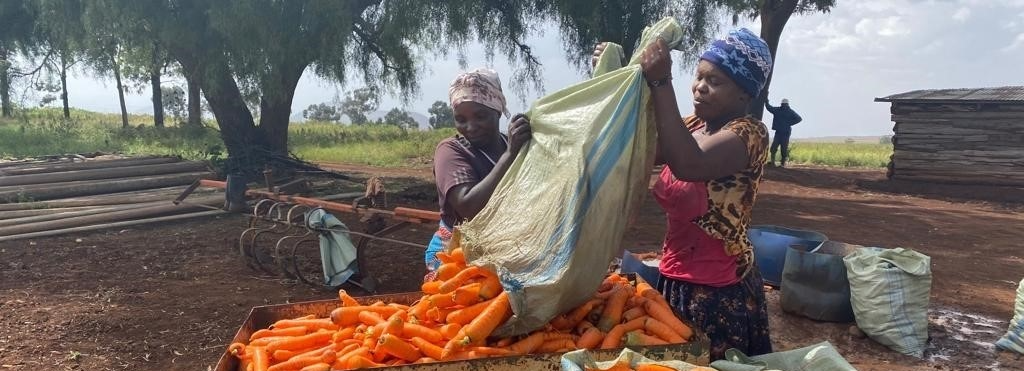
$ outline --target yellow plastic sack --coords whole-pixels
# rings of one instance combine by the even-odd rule
[[[593,294],[605,275],[608,264],[619,251],[627,222],[646,192],[653,160],[655,130],[648,92],[636,55],[627,66],[621,67],[620,51],[606,53],[597,70],[602,73],[591,79],[546,96],[536,101],[528,113],[531,120],[533,135],[531,142],[515,160],[483,210],[474,218],[461,226],[461,245],[470,264],[492,268],[498,273],[505,290],[509,292],[514,316],[494,333],[499,336],[522,334],[540,328],[557,315],[581,304]],[[682,41],[682,30],[675,20],[667,18],[645,30],[639,50],[660,36],[673,47]]]

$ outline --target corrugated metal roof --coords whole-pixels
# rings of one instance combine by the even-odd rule
[[[991,102],[995,103],[1006,102],[1019,102],[1024,103],[1024,86],[1006,86],[1004,87],[982,88],[948,89],[938,89],[918,90],[897,94],[875,99],[876,102],[932,102],[936,103],[951,102]]]

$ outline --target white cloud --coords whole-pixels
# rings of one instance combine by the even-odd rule
[[[962,23],[966,21],[970,18],[971,12],[970,8],[962,7],[954,13],[952,18],[959,23]]]
[[[1011,43],[1011,44],[1001,49],[1002,52],[1009,52],[1024,48],[1024,33],[1020,33]]]

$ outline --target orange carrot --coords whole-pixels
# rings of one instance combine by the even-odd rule
[[[513,337],[506,337],[498,340],[495,344],[496,347],[500,347],[503,348],[507,347],[513,343],[514,341]]]
[[[445,339],[449,340],[454,338],[458,334],[462,327],[462,325],[457,323],[449,323],[439,328],[439,331]]]
[[[427,319],[436,323],[444,323],[448,315],[457,309],[453,307],[445,308],[438,308],[434,307],[427,311]]]
[[[248,346],[265,346],[273,342],[286,339],[293,338],[289,336],[269,336],[271,337],[266,337],[253,340],[249,342]]]
[[[627,308],[633,309],[632,308],[642,307],[643,303],[650,299],[640,296],[636,296],[634,295],[629,298],[627,302]]]
[[[450,254],[442,251],[437,253],[435,255],[443,264],[454,263],[455,261]]]
[[[461,325],[466,325],[476,318],[490,305],[491,301],[484,301],[465,308],[455,310],[451,312],[446,316],[445,321],[447,323],[455,323]]]
[[[416,364],[429,363],[437,362],[437,360],[431,357],[423,357],[419,359],[416,361],[412,363]]]
[[[345,327],[355,325],[359,322],[359,313],[369,311],[374,312],[384,317],[391,315],[400,310],[396,308],[387,306],[386,305],[378,306],[370,305],[372,306],[341,307],[332,311],[330,321],[339,326]]]
[[[308,330],[305,326],[298,326],[292,327],[270,329],[261,329],[253,333],[250,337],[250,341],[271,336],[298,336],[305,335]]]
[[[571,311],[570,313],[565,316],[565,323],[561,324],[561,326],[555,325],[556,329],[564,330],[571,329],[585,319],[588,313],[592,311],[594,307],[602,303],[603,301],[599,299],[593,299],[589,301]]]
[[[347,360],[345,369],[354,369],[367,368],[382,367],[386,365],[378,363],[362,355],[356,355],[351,357]]]
[[[294,357],[284,362],[278,363],[269,367],[267,371],[279,371],[299,369],[308,366],[319,363],[323,363],[332,364],[336,359],[336,353],[330,350],[326,350],[319,354],[301,357]]]
[[[419,337],[424,339],[433,343],[444,341],[443,335],[437,330],[432,329],[425,326],[408,323],[405,323],[401,333],[403,338]]]
[[[370,352],[368,348],[360,346],[358,346],[354,349],[349,351],[338,356],[332,367],[336,369],[348,369],[348,361],[353,357],[357,356],[368,357],[370,356]]]
[[[646,320],[649,317],[640,317],[626,323],[614,326],[606,335],[601,344],[601,349],[609,349],[619,347],[623,337],[628,332],[642,329]]]
[[[478,303],[480,300],[480,295],[481,283],[473,283],[462,286],[456,289],[451,296],[454,303],[458,305],[469,306]]]
[[[269,366],[270,362],[269,355],[266,348],[262,347],[246,347],[246,353],[250,355],[252,360],[252,367],[253,371],[268,371]]]
[[[442,308],[446,308],[456,305],[454,298],[452,294],[439,294],[430,295],[427,300],[429,304],[428,309],[429,307]]]
[[[302,368],[298,371],[328,371],[331,369],[331,365],[327,363],[319,363],[311,365]]]
[[[653,318],[648,317],[645,323],[644,328],[646,332],[659,338],[668,343],[683,343],[687,340],[672,330],[664,323]]]
[[[276,350],[271,354],[271,358],[278,361],[286,361],[300,353],[296,351],[284,350]]]
[[[440,293],[440,287],[445,281],[430,281],[422,284],[421,287],[421,291],[426,294],[436,294]]]
[[[485,278],[481,285],[479,292],[480,300],[487,300],[497,296],[503,290],[499,277],[494,273],[487,270],[483,270]]]
[[[321,329],[336,330],[340,327],[338,325],[325,318],[321,319],[286,319],[277,321],[272,325],[273,329],[281,329],[293,327],[305,327],[309,331],[315,331]]]
[[[470,266],[458,273],[450,279],[443,282],[438,289],[440,293],[450,293],[462,286],[471,278],[481,275],[481,270],[482,268],[474,266]]]
[[[555,352],[561,349],[565,348],[572,349],[576,348],[576,344],[570,339],[556,339],[543,342],[534,352],[541,353],[548,353]]]
[[[339,343],[348,340],[352,339],[355,333],[356,329],[355,327],[347,327],[340,329],[332,335],[332,342]]]
[[[394,335],[390,334],[385,334],[379,339],[378,348],[381,349],[391,355],[409,362],[415,361],[423,356],[417,348]]]
[[[496,347],[492,347],[478,346],[474,347],[468,348],[468,350],[478,355],[491,356],[505,356],[512,355],[511,351],[507,349]]]
[[[421,352],[428,357],[435,359],[441,359],[443,348],[434,344],[434,343],[422,338],[418,337],[414,337],[410,339],[411,343],[418,348],[420,352]]]
[[[445,281],[453,277],[460,271],[465,268],[465,266],[455,262],[440,265],[436,271],[436,279],[441,281]]]
[[[626,334],[625,345],[628,346],[643,346],[660,345],[664,345],[668,344],[668,342],[657,337],[648,335],[643,333],[639,331],[631,331]]]
[[[287,338],[269,343],[266,348],[267,353],[272,353],[277,350],[298,350],[316,347],[330,342],[332,338],[332,333],[328,331],[322,331],[301,336]]]
[[[515,354],[522,355],[531,353],[541,346],[545,341],[545,333],[537,331],[509,346],[508,349]]]
[[[339,289],[338,293],[342,306],[359,306],[360,304],[358,301],[348,294],[346,290],[342,289]]]
[[[637,306],[626,311],[622,315],[622,320],[629,321],[638,317],[645,315],[646,313],[645,309],[641,306]]]
[[[237,342],[229,345],[227,352],[232,355],[237,356],[235,357],[241,358],[245,357],[245,349],[246,345],[242,343],[237,343]]]
[[[605,334],[595,327],[589,327],[583,334],[580,338],[576,343],[576,346],[581,349],[593,349],[599,345],[605,336]]]
[[[454,262],[465,262],[466,260],[464,252],[462,248],[453,248],[449,253]]]
[[[381,335],[386,334],[392,334],[401,338],[405,323],[402,318],[405,313],[404,311],[399,311],[389,317]]]
[[[459,334],[453,339],[449,340],[444,349],[442,360],[446,359],[462,348],[472,344],[482,344],[489,334],[508,317],[510,310],[508,292],[503,292],[495,298],[491,300],[487,308],[476,318],[460,330]]]
[[[368,311],[358,312],[358,316],[359,322],[365,324],[369,326],[374,326],[386,322],[384,318],[379,314],[374,312]]]
[[[680,320],[675,315],[671,309],[666,305],[654,300],[651,300],[645,303],[644,307],[649,316],[663,323],[684,339],[690,339],[693,334],[692,330]]]
[[[608,331],[614,326],[620,323],[624,307],[627,300],[632,296],[629,290],[621,286],[609,297],[597,326],[601,331]]]
[[[465,326],[462,330],[466,338],[462,340],[464,345],[474,344],[482,342],[488,337],[493,330],[506,320],[511,310],[508,293],[504,292],[490,301],[488,307],[475,319]]]

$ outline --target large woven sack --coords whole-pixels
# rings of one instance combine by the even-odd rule
[[[996,343],[997,348],[1024,354],[1024,278],[1019,285],[1016,298],[1014,315],[1010,323],[1007,333],[1000,339]]]
[[[730,349],[726,351],[725,359],[712,362],[711,367],[719,371],[857,371],[838,352],[829,342],[822,342],[808,347],[756,356],[747,356],[736,349]]]
[[[931,283],[930,257],[908,249],[898,248],[893,249],[863,248],[855,251],[844,258],[851,291],[851,302],[858,327],[872,339],[900,353],[921,358],[925,349],[928,336],[927,328],[928,322],[927,314]]]
[[[529,112],[533,134],[531,142],[515,160],[483,210],[474,218],[461,226],[461,245],[470,264],[488,267],[496,271],[509,295],[514,316],[494,333],[498,335],[521,334],[540,328],[557,315],[581,304],[592,296],[605,275],[608,264],[620,251],[627,222],[646,192],[655,149],[653,115],[649,105],[649,91],[639,65],[639,52],[624,68],[619,61],[621,50],[614,45],[598,65],[598,75],[591,79],[546,96],[535,102]],[[675,20],[667,18],[645,30],[638,51],[661,36],[673,47],[682,43],[682,30]]]

